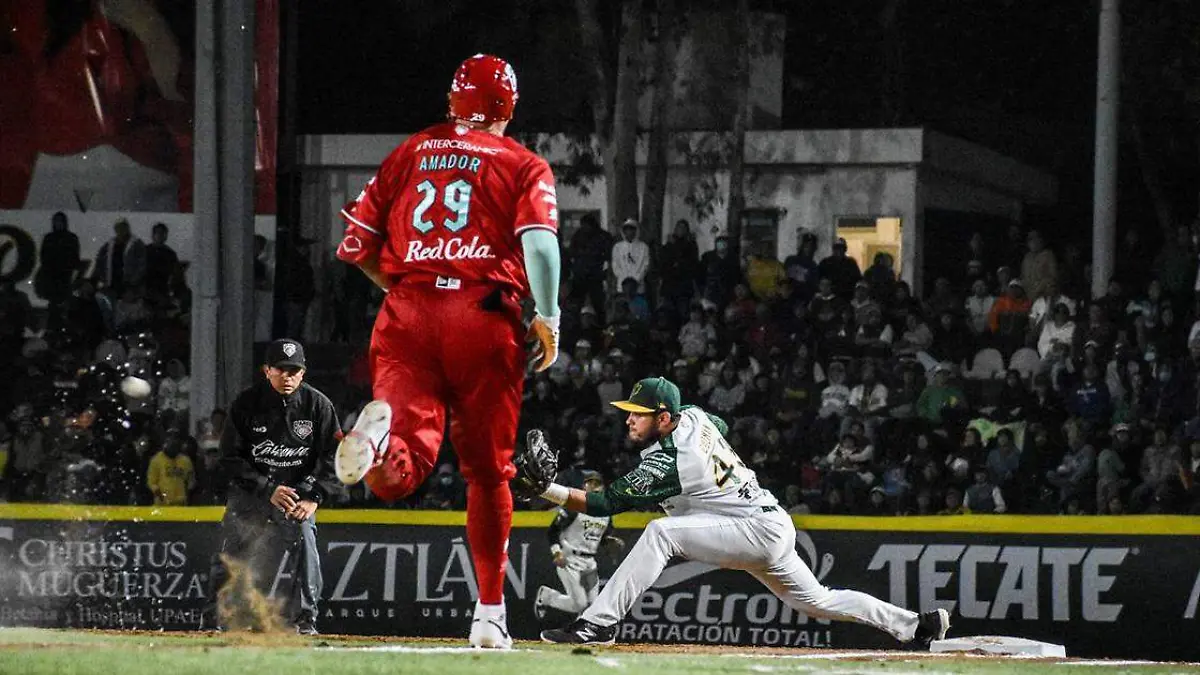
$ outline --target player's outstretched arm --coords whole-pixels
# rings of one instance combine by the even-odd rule
[[[682,490],[677,471],[674,454],[660,451],[649,454],[635,469],[613,482],[603,492],[589,492],[552,483],[540,495],[545,499],[571,510],[594,516],[609,516],[628,511],[643,509],[650,510],[658,508],[663,501],[680,494]]]
[[[531,229],[521,235],[526,271],[535,305],[536,315],[530,329],[530,338],[536,340],[535,351],[535,369],[540,372],[551,366],[558,357],[559,320],[558,296],[561,264],[558,240],[554,233],[544,229]]]

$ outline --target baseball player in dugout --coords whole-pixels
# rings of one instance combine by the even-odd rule
[[[627,413],[628,437],[642,448],[640,465],[601,492],[586,492],[553,483],[558,459],[539,431],[530,431],[528,447],[517,460],[520,470],[517,484],[522,495],[536,494],[571,511],[601,518],[625,511],[660,506],[668,516],[651,522],[595,600],[570,626],[541,632],[546,642],[581,644],[613,644],[618,624],[674,557],[749,572],[791,607],[811,617],[862,623],[886,632],[902,642],[923,646],[946,635],[950,617],[944,609],[918,614],[857,591],[826,588],[820,583],[796,552],[796,526],[771,493],[759,487],[755,473],[745,466],[724,438],[728,430],[724,421],[693,406],[681,406],[679,387],[661,376],[636,382],[628,399],[611,404]]]
[[[624,541],[612,536],[612,517],[607,515],[593,516],[579,513],[560,508],[548,531],[551,555],[565,592],[559,592],[544,585],[538,589],[534,607],[535,615],[544,620],[548,607],[576,617],[597,598],[599,580],[596,556],[602,546],[618,552],[624,550]],[[586,471],[582,483],[585,492],[602,492],[604,488],[603,478],[597,471]]]
[[[264,379],[239,394],[231,406],[220,442],[221,461],[230,480],[228,500],[222,524],[222,554],[244,565],[265,593],[276,594],[281,584],[291,585],[283,606],[284,618],[304,634],[316,634],[317,605],[323,587],[316,537],[315,512],[329,494],[340,489],[334,470],[334,455],[342,434],[334,407],[326,396],[303,381],[307,365],[302,344],[283,338],[268,345],[263,369]],[[229,577],[229,571],[218,558],[211,570],[208,618],[216,617],[217,592]],[[219,617],[216,626],[224,627]]]
[[[357,266],[387,294],[375,322],[370,348],[373,396],[337,452],[338,478],[350,485],[362,479],[376,496],[388,503],[411,495],[432,472],[449,414],[449,436],[467,484],[467,537],[480,592],[468,637],[472,647],[510,649],[503,593],[512,510],[509,482],[517,473],[512,461],[526,364],[525,341],[532,340],[534,369],[546,370],[557,358],[559,334],[558,290],[560,269],[555,181],[547,162],[504,134],[519,96],[513,67],[498,57],[480,54],[463,61],[450,82],[448,119],[413,135],[390,154],[356,200],[341,211],[347,227],[336,254],[341,260]],[[523,323],[521,301],[532,294],[536,312],[528,330]]]

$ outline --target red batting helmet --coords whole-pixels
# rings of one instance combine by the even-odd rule
[[[517,80],[511,65],[497,56],[478,54],[464,61],[456,71],[449,94],[449,113],[452,118],[466,121],[487,123],[511,119],[514,107],[518,99]]]

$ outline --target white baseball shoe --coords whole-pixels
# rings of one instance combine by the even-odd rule
[[[477,602],[475,608],[469,638],[470,647],[488,649],[511,649],[513,643],[506,624],[506,614],[504,605],[484,605]]]
[[[545,595],[550,589],[545,586],[540,586],[537,592],[533,609],[537,619],[541,620],[545,620],[546,608]]]
[[[340,481],[347,485],[357,485],[386,450],[392,415],[390,407],[386,401],[374,400],[367,404],[360,413],[353,428],[340,442],[335,457],[335,471]]]

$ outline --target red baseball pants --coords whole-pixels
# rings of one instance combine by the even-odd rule
[[[387,401],[392,411],[391,431],[385,460],[366,475],[366,483],[379,498],[390,502],[412,494],[432,472],[445,431],[447,411],[450,417],[450,439],[468,487],[467,536],[474,560],[481,602],[489,605],[502,603],[507,542],[511,526],[512,499],[507,482],[515,476],[512,458],[521,404],[525,362],[524,331],[515,292],[489,284],[465,282],[457,289],[438,288],[432,275],[409,275],[391,288],[377,317],[370,349],[374,398]]]

